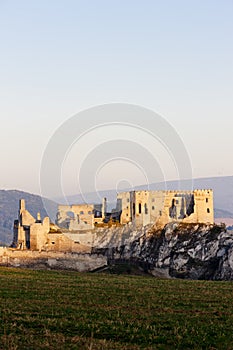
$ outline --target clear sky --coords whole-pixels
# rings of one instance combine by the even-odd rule
[[[21,189],[39,194],[39,178],[41,159],[48,142],[57,128],[69,118],[80,111],[92,106],[114,102],[122,102],[140,105],[153,110],[165,118],[174,128],[182,139],[191,158],[194,177],[233,175],[232,149],[233,150],[233,2],[229,0],[143,0],[70,0],[62,1],[0,0],[0,110],[1,120],[0,137],[1,143],[0,154],[1,160],[0,189]]]

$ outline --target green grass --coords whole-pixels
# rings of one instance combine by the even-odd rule
[[[93,274],[82,274],[73,272],[39,271],[5,268],[0,268],[0,349],[126,349],[233,349],[233,284],[229,282],[216,282],[173,280],[160,280],[149,277],[137,276]]]

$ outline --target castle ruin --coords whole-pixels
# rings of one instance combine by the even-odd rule
[[[48,217],[41,220],[39,212],[36,219],[26,209],[24,200],[20,200],[20,205],[18,218],[14,223],[14,236],[12,247],[20,249],[73,252],[77,252],[90,250],[93,245],[96,229],[112,226],[124,226],[130,224],[137,230],[148,225],[154,226],[160,228],[171,222],[185,223],[190,224],[214,224],[213,190],[177,191],[136,191],[122,192],[117,194],[117,201],[116,208],[107,213],[107,203],[105,197],[100,205],[91,204],[61,205],[58,208],[56,225],[51,223]],[[81,241],[84,236],[84,231],[88,237],[88,241]],[[79,242],[84,242],[85,246],[81,244]]]
[[[25,207],[25,200],[21,199],[19,203],[19,208],[18,219],[14,221],[13,237],[12,248],[23,250],[48,251],[71,252],[90,252],[90,248],[87,247],[71,239],[63,233],[59,227],[50,222],[49,217],[45,217],[42,222],[40,217],[40,213],[37,214],[36,220]]]
[[[168,223],[174,221],[186,223],[195,223],[214,224],[213,190],[195,190],[193,191],[138,191],[122,192],[117,195],[117,209],[121,211],[120,224],[126,224],[130,222],[134,223],[136,227],[145,226],[149,224],[156,224],[160,226],[164,226]]]

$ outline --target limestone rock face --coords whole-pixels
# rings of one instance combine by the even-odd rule
[[[152,228],[143,229],[142,231],[134,231],[128,232],[128,237],[124,241],[119,241],[115,240],[115,246],[111,245],[102,245],[98,241],[94,250],[106,254],[110,262],[116,260],[129,261],[142,267],[153,274],[156,271],[168,276],[178,278],[213,280],[233,280],[233,234],[226,231],[225,227],[216,225],[190,224],[184,224],[170,223],[165,226],[163,230],[156,231]]]

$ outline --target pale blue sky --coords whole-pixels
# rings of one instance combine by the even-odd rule
[[[233,0],[162,1],[136,0],[48,1],[0,0],[0,101],[1,126],[0,131],[1,146],[0,151],[1,161],[0,188],[15,188],[38,193],[40,164],[45,147],[56,129],[66,120],[76,113],[86,108],[104,103],[123,102],[140,105],[151,109],[163,116],[176,130],[181,137],[191,157],[194,177],[203,177],[233,174],[232,152],[233,144]]]

